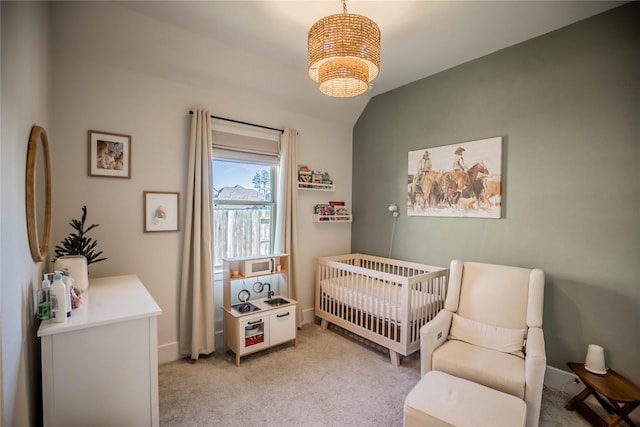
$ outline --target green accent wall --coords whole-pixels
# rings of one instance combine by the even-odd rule
[[[415,261],[446,267],[452,259],[541,268],[546,272],[544,327],[548,365],[567,371],[566,362],[584,362],[588,344],[603,345],[607,365],[640,384],[640,3],[634,2],[569,26],[472,61],[372,98],[353,129],[353,196],[352,251],[389,257]],[[502,168],[503,188],[502,219],[456,218],[407,216],[407,174],[408,151],[476,140],[496,136],[503,136]],[[391,246],[394,221],[386,207],[394,201],[401,207]]]

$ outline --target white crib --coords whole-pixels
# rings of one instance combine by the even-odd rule
[[[406,356],[418,350],[420,346],[419,329],[443,308],[448,276],[448,269],[434,266],[360,254],[359,253],[317,258],[315,306],[315,315],[321,319],[321,327],[326,330],[329,322],[389,349],[391,363],[397,366],[400,362],[400,355]]]

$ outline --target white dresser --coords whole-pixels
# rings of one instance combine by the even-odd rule
[[[72,312],[72,316],[64,323],[43,322],[37,331],[42,345],[42,373],[44,426],[159,426],[158,390],[157,317],[163,313],[136,275],[92,279],[83,297],[83,304]]]

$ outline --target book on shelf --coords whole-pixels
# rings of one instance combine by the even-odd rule
[[[314,207],[314,213],[320,215],[334,215],[335,211],[334,207],[328,204],[315,204]]]
[[[299,187],[304,188],[317,188],[322,189],[331,187],[333,183],[328,172],[313,170],[308,167],[304,165],[298,165],[298,179]]]
[[[334,207],[334,215],[339,216],[348,216],[349,214],[348,210],[343,206],[338,206]]]
[[[344,202],[331,201],[327,203],[316,203],[314,206],[314,214],[318,215],[318,221],[346,221],[350,220],[350,214]]]

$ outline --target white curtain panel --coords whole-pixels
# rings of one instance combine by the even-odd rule
[[[186,201],[186,215],[180,295],[180,329],[179,342],[181,354],[190,355],[191,359],[197,360],[200,355],[206,355],[215,351],[215,329],[213,291],[212,256],[213,233],[212,226],[212,179],[211,175],[212,143],[212,132],[209,111],[197,109],[193,111],[189,152],[188,187]]]
[[[290,297],[297,300],[296,279],[296,268],[297,240],[295,235],[297,227],[297,169],[296,146],[297,130],[285,127],[281,140],[279,176],[278,182],[279,186],[278,194],[280,201],[277,211],[276,224],[276,233],[274,245],[275,252],[282,252],[289,255],[288,276],[288,286]],[[296,317],[298,327],[302,325],[302,311],[298,303]]]

